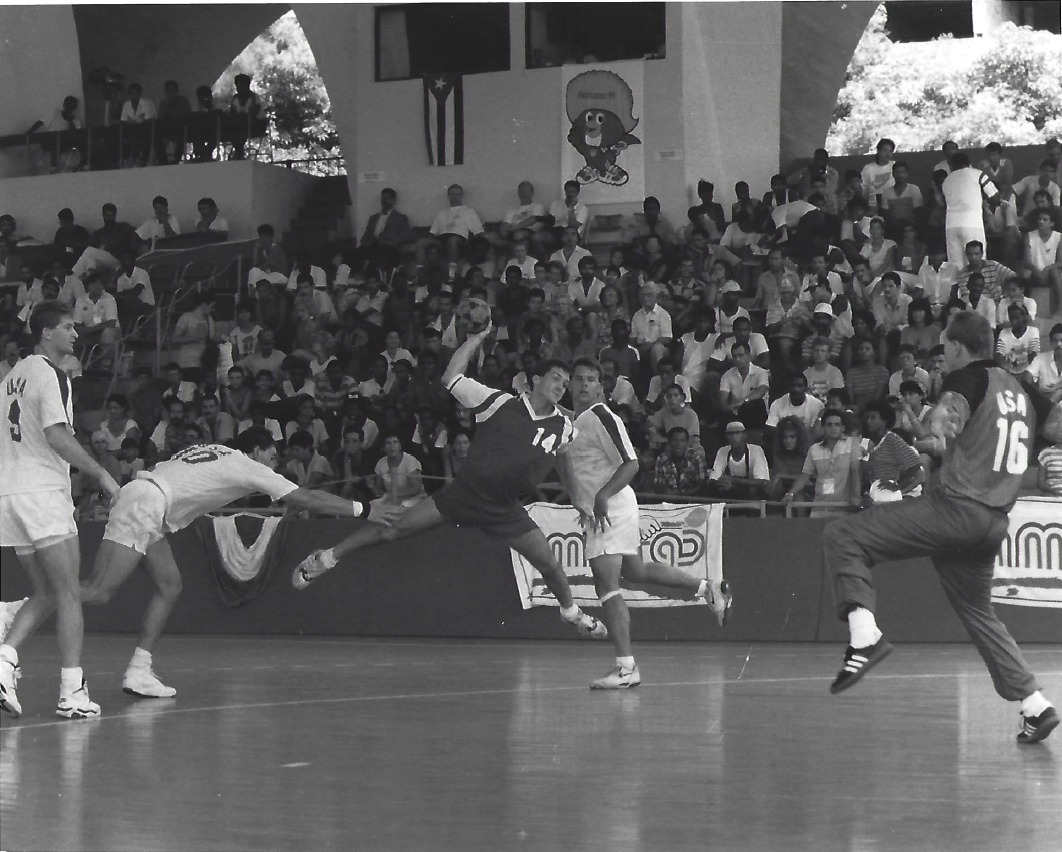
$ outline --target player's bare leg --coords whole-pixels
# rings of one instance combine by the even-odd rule
[[[157,589],[146,607],[139,641],[123,678],[123,692],[143,697],[164,698],[176,695],[176,690],[160,682],[153,672],[151,652],[181,591],[181,578],[168,541],[164,538],[150,546],[143,557],[136,549],[105,538],[101,544],[91,577],[81,590],[83,602],[94,604],[106,604],[142,560]]]
[[[100,707],[90,700],[80,663],[83,637],[83,620],[78,576],[80,561],[78,536],[70,536],[21,557],[35,592],[15,617],[0,653],[5,678],[7,668],[18,669],[17,648],[55,608],[57,612],[57,636],[61,663],[60,696],[56,714],[68,718],[85,718],[99,715]],[[9,697],[3,701],[5,709],[14,710]]]
[[[628,608],[619,587],[624,557],[618,554],[605,554],[589,560],[595,584],[595,589],[602,607],[602,614],[616,653],[616,663],[604,677],[591,682],[591,689],[621,689],[638,686],[641,681],[632,651],[630,637],[630,620]]]
[[[508,546],[521,555],[539,571],[548,587],[560,604],[562,619],[574,626],[583,634],[596,639],[607,639],[608,632],[605,626],[597,619],[586,614],[574,603],[567,577],[563,569],[556,559],[542,531],[536,528],[507,541]]]
[[[299,590],[303,590],[318,577],[335,566],[339,560],[352,553],[364,548],[417,534],[444,524],[448,521],[438,510],[433,499],[425,499],[415,504],[390,527],[372,522],[362,525],[357,531],[329,549],[314,551],[295,568],[292,577],[292,585]]]
[[[717,585],[710,583],[705,579],[698,579],[670,564],[655,562],[644,562],[639,555],[627,554],[622,557],[622,577],[630,583],[659,585],[705,599],[715,614],[720,626],[726,626],[732,605],[733,596],[728,583],[724,580]]]

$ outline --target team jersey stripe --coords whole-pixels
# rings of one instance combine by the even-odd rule
[[[624,461],[633,461],[634,457],[629,444],[629,438],[625,442],[619,431],[620,427],[614,414],[602,405],[594,405],[592,410],[604,427],[606,432],[611,438]]]
[[[483,422],[487,420],[492,416],[508,401],[512,399],[511,395],[501,391],[498,391],[473,410],[477,422]]]
[[[42,360],[54,371],[59,385],[62,403],[64,411],[68,411],[68,405],[70,394],[70,386],[69,379],[65,372],[46,357],[42,356]],[[72,425],[67,418],[68,425]]]

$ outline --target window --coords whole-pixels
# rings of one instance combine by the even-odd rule
[[[664,3],[526,3],[526,64],[528,68],[550,67],[570,63],[605,62],[630,59],[659,59],[665,56],[666,29]]]
[[[509,7],[506,3],[458,4],[453,2],[411,5],[381,6],[375,9],[376,81],[408,79],[440,73],[467,74],[510,70],[510,42]]]
[[[957,38],[973,37],[972,3],[967,0],[940,0],[936,2],[887,2],[888,31],[895,42],[914,42],[929,41],[948,33]]]

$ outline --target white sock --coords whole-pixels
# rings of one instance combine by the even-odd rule
[[[574,604],[569,607],[561,607],[560,610],[563,618],[568,621],[573,621],[580,615],[580,608]]]
[[[1027,718],[1036,717],[1053,705],[1037,690],[1022,700],[1022,714]]]
[[[0,660],[7,662],[14,666],[18,666],[18,654],[16,649],[11,646],[3,643],[0,647]]]
[[[632,656],[624,656],[626,657],[616,656],[616,663],[625,671],[632,671],[635,667],[635,658]]]
[[[880,640],[883,634],[878,628],[874,614],[865,608],[859,607],[849,612],[848,619],[851,636],[851,647],[856,648],[865,648],[875,644]]]
[[[319,561],[328,569],[334,568],[337,562],[333,549],[328,549],[320,553],[319,557]]]
[[[151,653],[137,646],[130,661],[129,668],[150,668],[152,657]]]
[[[700,582],[696,592],[696,596],[704,598],[708,597],[708,582],[706,579],[702,579]]]
[[[81,687],[83,680],[83,671],[80,666],[75,668],[61,668],[61,693],[68,694],[73,692]]]

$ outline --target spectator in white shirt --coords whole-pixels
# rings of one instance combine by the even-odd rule
[[[318,290],[327,290],[327,275],[322,268],[313,264],[311,251],[300,251],[296,256],[295,265],[287,280],[287,290],[292,291],[297,290],[299,278],[303,275],[309,275],[312,279],[314,288]]]
[[[933,166],[933,172],[940,171],[950,174],[954,169],[959,168],[955,165],[954,158],[959,152],[959,147],[957,143],[951,140],[948,140],[943,143],[941,151],[944,158]]]
[[[530,181],[522,181],[517,188],[519,206],[507,212],[499,227],[500,235],[506,240],[517,241],[524,240],[534,243],[540,252],[544,247],[544,239],[547,233],[546,225],[548,213],[545,205],[534,201],[534,187]],[[524,277],[533,278],[533,269],[531,273]]]
[[[734,366],[722,375],[720,382],[720,401],[723,411],[735,419],[741,421],[750,429],[760,429],[766,422],[768,410],[767,405],[767,396],[769,392],[769,373],[751,362],[751,349],[747,343],[737,342],[730,347]]]
[[[147,165],[150,157],[151,134],[141,126],[158,118],[155,105],[150,99],[142,97],[142,87],[137,83],[131,83],[127,90],[129,98],[123,103],[120,118],[121,124],[125,126],[124,138],[124,150],[127,157],[130,153],[135,156],[138,165]]]
[[[1015,182],[1013,188],[1019,202],[1021,215],[1035,207],[1034,198],[1035,193],[1039,190],[1048,191],[1052,205],[1056,207],[1062,205],[1062,191],[1056,181],[1057,175],[1057,164],[1049,158],[1041,161],[1038,174],[1029,175]]]
[[[227,239],[229,228],[227,221],[219,215],[218,207],[213,198],[205,197],[198,200],[197,207],[199,218],[196,223],[196,232],[203,234],[209,234],[219,240]]]
[[[891,139],[883,138],[877,143],[875,159],[863,167],[861,174],[863,190],[863,195],[867,201],[869,210],[872,214],[877,212],[879,208],[879,198],[886,187],[893,185],[892,159],[895,151],[895,144]]]
[[[1053,229],[1053,221],[1050,212],[1044,211],[1037,214],[1037,228],[1026,235],[1023,277],[1039,286],[1046,286],[1051,289],[1055,307],[1062,307],[1062,234]]]
[[[112,346],[119,339],[118,324],[118,307],[115,298],[104,291],[103,280],[97,272],[90,272],[86,295],[78,299],[74,307],[73,316],[80,343],[86,350],[97,343],[102,346],[102,363],[106,366],[112,362],[114,354]]]
[[[1029,324],[1029,316],[1021,304],[1011,304],[1008,310],[1011,327],[1000,332],[996,344],[996,363],[1016,377],[1020,377],[1028,373],[1031,363],[1040,352],[1039,329]]]
[[[986,174],[971,167],[967,155],[961,151],[952,158],[952,171],[941,185],[946,204],[945,232],[949,262],[961,265],[965,262],[965,250],[968,243],[974,240],[983,244],[986,240],[983,216],[983,203],[986,199],[993,208],[999,201],[999,191]]]
[[[573,227],[565,227],[561,236],[561,247],[549,257],[550,262],[557,262],[563,265],[567,272],[567,281],[571,282],[578,278],[579,274],[578,266],[583,257],[592,257],[592,253],[578,244],[580,238],[579,231]]]
[[[922,296],[928,300],[931,306],[933,319],[939,321],[944,305],[949,301],[951,292],[958,279],[961,267],[946,261],[947,256],[945,247],[939,244],[930,244],[928,251],[928,255],[918,272],[918,287],[922,292]]]
[[[439,212],[435,217],[430,229],[431,234],[442,239],[449,261],[454,264],[459,260],[468,241],[473,237],[485,231],[479,216],[473,208],[463,205],[463,188],[456,183],[447,188],[449,207]]]
[[[708,493],[718,496],[742,499],[763,499],[771,477],[765,453],[759,445],[749,443],[745,426],[741,421],[735,420],[726,425],[725,436],[728,445],[719,449],[708,477]]]
[[[118,294],[127,294],[126,299],[134,299],[148,306],[154,306],[156,302],[149,273],[146,269],[136,265],[136,259],[130,254],[125,254],[120,259],[120,265],[116,282],[116,290]]]
[[[1003,296],[997,308],[997,328],[1005,328],[1010,326],[1008,309],[1013,303],[1022,306],[1028,314],[1030,322],[1035,322],[1037,315],[1037,302],[1025,295],[1025,287],[1020,278],[1015,275],[1005,280],[1003,287]]]
[[[794,416],[801,421],[808,435],[812,436],[812,440],[817,439],[820,418],[825,406],[823,402],[808,393],[808,378],[802,373],[798,372],[791,375],[789,381],[789,392],[772,402],[769,408],[765,427],[772,430],[786,417]],[[771,432],[765,434],[765,440],[770,439]]]
[[[575,279],[570,280],[568,288],[568,295],[571,302],[578,310],[597,312],[602,310],[600,297],[605,285],[604,281],[597,277],[597,263],[594,256],[590,255],[580,259],[578,266],[579,274]]]
[[[137,236],[144,242],[153,242],[158,239],[176,236],[182,232],[176,216],[169,212],[167,197],[159,195],[152,200],[154,215],[145,220],[136,230]]]
[[[640,288],[639,297],[642,307],[632,316],[631,329],[633,342],[638,349],[642,360],[648,358],[650,366],[655,373],[661,358],[665,355],[673,337],[671,314],[657,304],[657,285],[653,282],[647,282]]]
[[[535,278],[535,267],[538,261],[528,253],[528,242],[522,238],[513,243],[512,256],[506,264],[505,268],[515,267],[521,271],[521,279],[526,283],[533,281]]]
[[[1036,356],[1029,370],[1031,377],[1041,391],[1048,396],[1051,402],[1056,404],[1062,401],[1062,323],[1057,323],[1051,328],[1049,336],[1051,347],[1049,351],[1042,352]]]
[[[563,198],[551,204],[548,213],[556,239],[561,239],[563,230],[567,228],[575,228],[577,233],[577,239],[582,239],[585,235],[589,219],[589,212],[587,206],[579,202],[581,186],[576,180],[568,180],[563,187]]]

